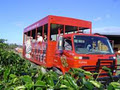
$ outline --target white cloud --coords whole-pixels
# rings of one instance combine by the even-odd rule
[[[95,21],[99,21],[103,19],[100,17],[98,17],[93,20]]]
[[[105,27],[99,28],[95,28],[91,31],[93,31],[93,33],[98,33],[108,35],[120,35],[120,27],[110,26],[112,27]]]

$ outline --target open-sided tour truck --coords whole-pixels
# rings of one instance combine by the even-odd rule
[[[113,77],[115,78],[119,77],[114,75],[116,75],[117,66],[117,62],[116,57],[109,41],[107,37],[97,34],[92,34],[92,23],[89,21],[65,17],[49,15],[49,16],[46,17],[29,26],[24,29],[23,42],[23,57],[37,64],[45,66],[48,68],[55,68],[63,72],[63,74],[69,70],[71,68],[82,68],[88,71],[95,72],[99,72],[103,66],[105,66],[111,69]],[[103,71],[100,75],[100,78],[104,77],[108,75],[107,73]],[[38,36],[37,38],[38,33],[40,33],[42,38],[43,38],[42,41],[38,41]],[[46,40],[45,37],[45,36],[47,36]],[[105,78],[109,79],[108,77]]]

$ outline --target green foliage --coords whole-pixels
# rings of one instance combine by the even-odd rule
[[[17,54],[11,51],[6,50],[6,44],[2,43],[0,43],[0,90],[42,90],[51,89],[51,90],[55,89],[72,90],[104,90],[104,85],[97,81],[92,77],[95,75],[99,75],[99,73],[92,73],[79,68],[71,68],[67,74],[59,76],[56,72],[54,72],[51,70],[46,73],[43,73],[40,66],[36,67],[35,67],[28,61],[22,58]],[[117,82],[111,82],[107,87],[108,90],[119,90],[120,88],[120,84]],[[108,72],[111,77],[111,71],[109,68],[105,67],[102,68],[102,69],[107,72]]]
[[[13,44],[8,44],[4,42],[8,41],[5,39],[0,39],[0,49],[9,50],[9,51],[12,50],[16,50],[14,49],[18,47],[22,48],[22,46],[20,45],[15,44],[17,43]]]
[[[108,87],[107,89],[110,90],[120,90],[120,83],[116,82],[111,82]]]
[[[3,49],[1,50],[6,49],[8,49],[9,45],[8,47],[8,44],[4,43],[0,43],[0,50]]]
[[[9,44],[9,49],[14,49],[18,47],[18,45],[16,44]]]
[[[8,77],[10,73],[11,68],[10,67],[6,67],[6,68],[3,74],[3,79],[5,83],[8,79]]]

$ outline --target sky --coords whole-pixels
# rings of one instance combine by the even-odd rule
[[[92,22],[92,26],[93,32],[99,32],[102,34],[115,34],[120,35],[120,0],[0,0],[0,38],[3,38],[9,40],[6,42],[11,43],[22,44],[23,40],[23,32],[24,28],[41,19],[48,15],[53,15],[69,17],[80,19],[87,20]]]

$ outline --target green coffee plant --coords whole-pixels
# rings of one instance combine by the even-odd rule
[[[12,51],[9,51],[4,48],[0,48],[0,90],[44,90],[49,89],[54,90],[52,89],[60,90],[58,89],[71,90],[104,90],[104,85],[97,81],[98,80],[92,77],[95,75],[98,75],[97,79],[99,76],[99,73],[92,73],[79,68],[72,68],[64,75],[59,75],[55,72],[51,70],[46,72],[42,72],[41,68],[43,68],[44,67],[36,66],[34,67],[31,62],[22,58],[17,54]],[[105,87],[109,90],[119,90],[120,88],[120,84],[119,82],[115,82],[113,81],[107,86]],[[112,77],[111,71],[109,68],[105,67],[103,67],[103,71],[104,70],[109,73],[110,76],[112,80]]]

